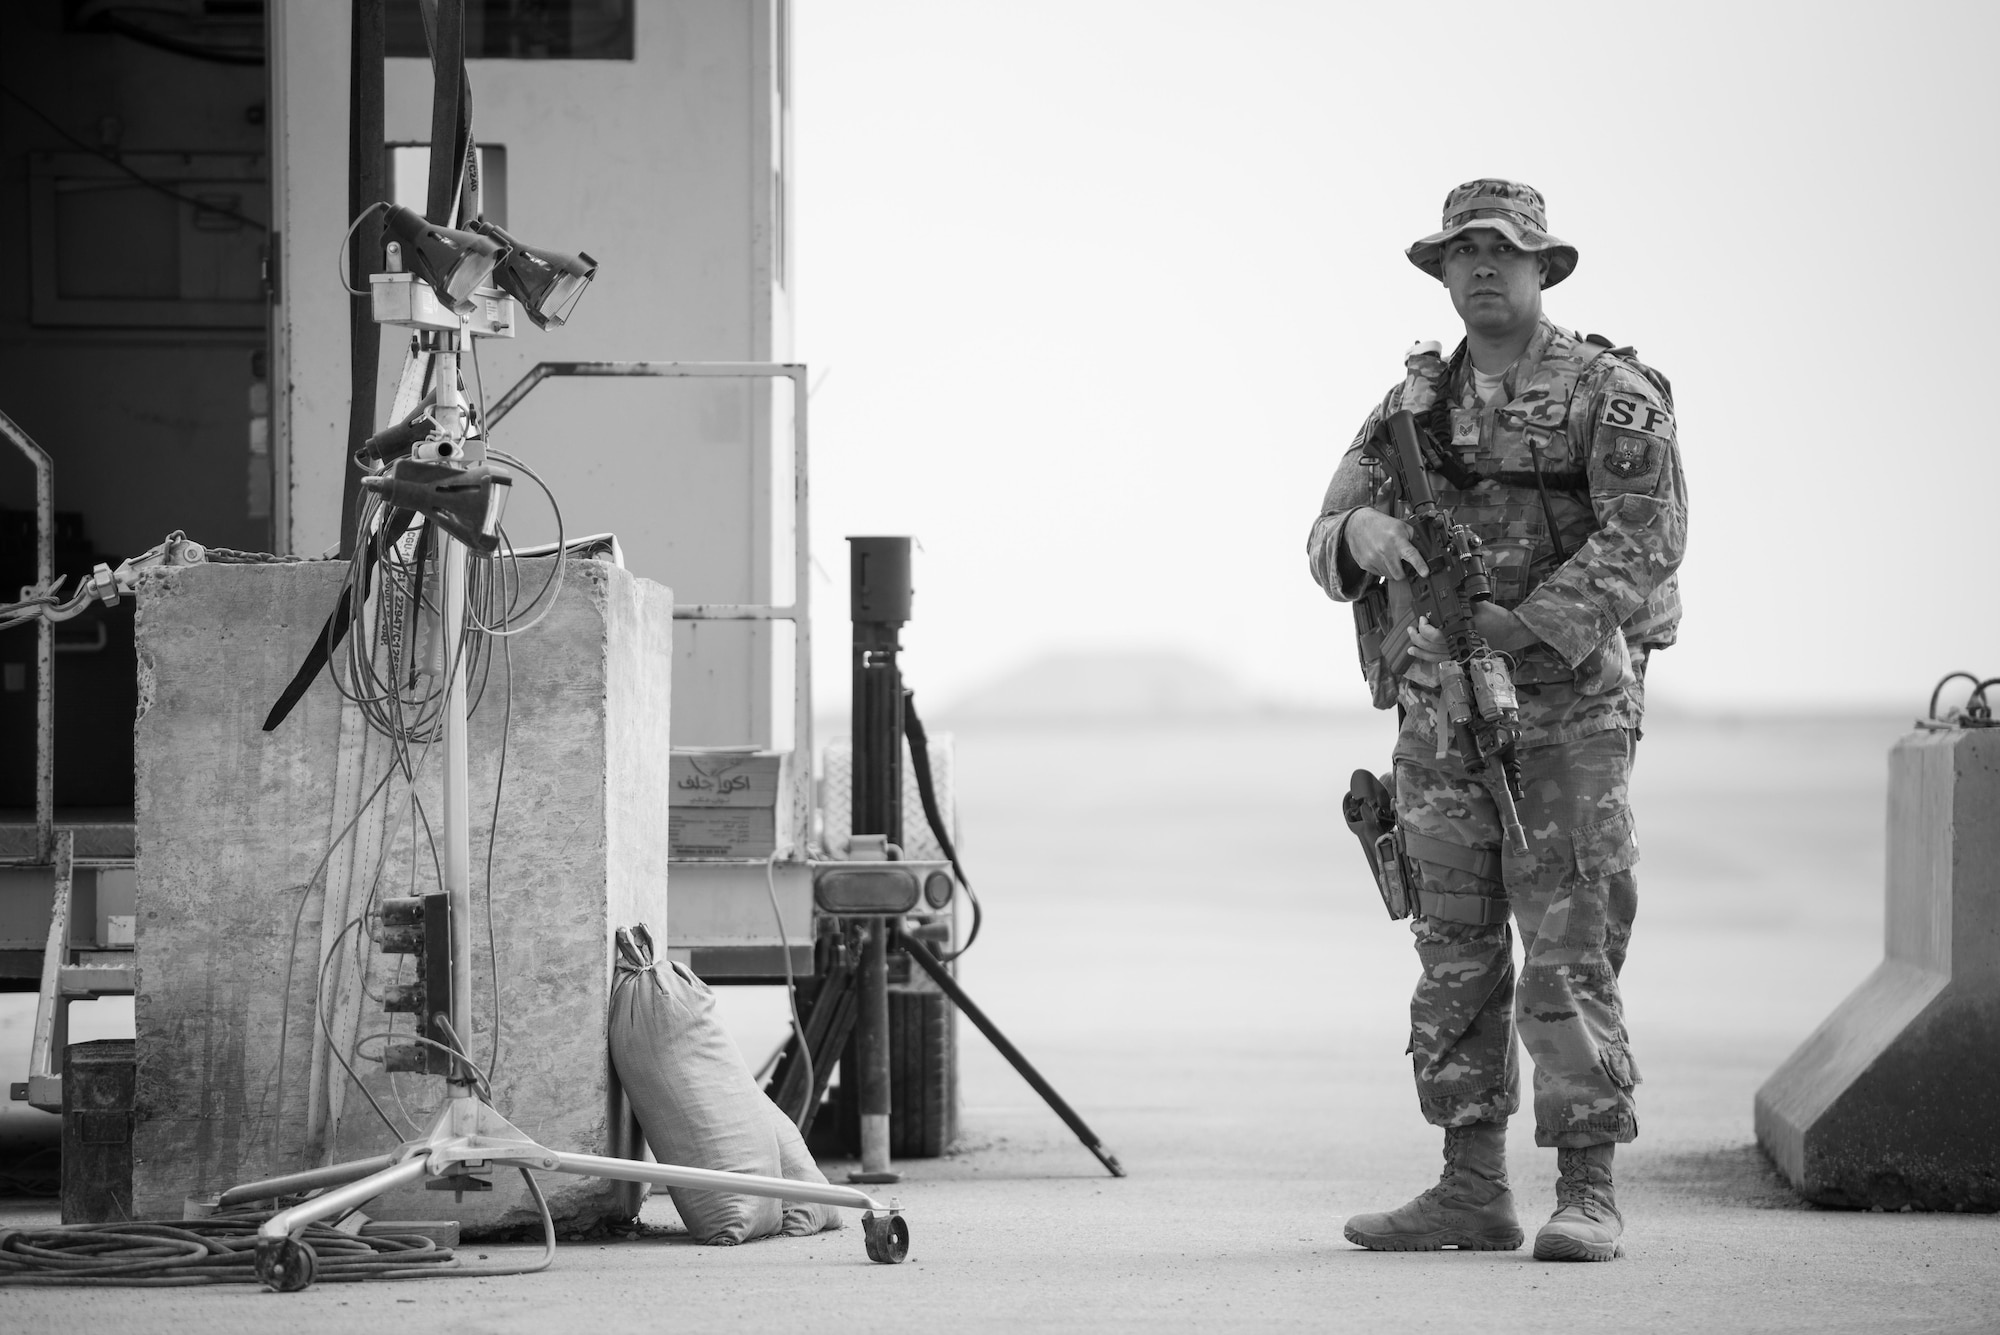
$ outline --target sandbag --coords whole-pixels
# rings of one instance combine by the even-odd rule
[[[755,1083],[734,1042],[714,1014],[715,994],[682,963],[655,960],[650,932],[641,925],[617,931],[618,956],[608,1025],[611,1060],[657,1162],[825,1183],[796,1129]],[[727,1246],[776,1234],[799,1236],[841,1226],[838,1208],[726,1192],[668,1188],[675,1206],[696,1241]]]
[[[825,1184],[828,1180],[818,1168],[797,1127],[776,1103],[759,1092],[769,1111],[778,1140],[781,1174],[785,1179]],[[787,1236],[807,1236],[823,1231],[839,1228],[843,1225],[839,1207],[817,1203],[784,1202],[783,1233]]]

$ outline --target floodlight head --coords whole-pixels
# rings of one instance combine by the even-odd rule
[[[406,459],[398,461],[382,474],[361,478],[362,487],[380,495],[391,506],[413,510],[426,517],[469,548],[482,555],[492,555],[499,547],[498,526],[513,478],[482,465],[470,466]]]
[[[385,227],[389,237],[399,244],[409,270],[431,286],[446,305],[460,312],[471,308],[472,291],[486,281],[505,255],[504,244],[486,236],[433,224],[410,208],[392,205],[386,208]]]
[[[479,219],[468,226],[501,245],[505,251],[494,271],[494,283],[518,301],[539,329],[564,326],[577,300],[596,274],[597,262],[585,252],[575,255],[529,246],[515,239],[497,225]]]

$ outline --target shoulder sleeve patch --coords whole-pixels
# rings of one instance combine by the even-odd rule
[[[1599,416],[1599,427],[1619,432],[1639,433],[1669,439],[1674,437],[1674,419],[1667,409],[1645,397],[1614,388],[1605,394]]]
[[[1614,437],[1603,456],[1603,465],[1605,469],[1621,479],[1632,480],[1650,474],[1656,466],[1656,455],[1661,446],[1643,436],[1620,434]]]
[[[1376,411],[1372,411],[1364,420],[1348,449],[1349,453],[1361,449],[1375,432],[1381,415]]]

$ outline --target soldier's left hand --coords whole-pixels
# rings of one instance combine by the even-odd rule
[[[1538,642],[1538,637],[1511,611],[1483,601],[1474,605],[1474,627],[1492,649],[1503,652],[1516,652]],[[1442,632],[1425,617],[1420,617],[1410,635],[1412,653],[1423,661],[1434,664],[1451,657]]]

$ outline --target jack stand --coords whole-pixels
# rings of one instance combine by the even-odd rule
[[[850,537],[852,648],[852,732],[853,760],[852,835],[880,836],[890,859],[901,858],[902,812],[903,691],[898,661],[900,628],[910,615],[910,539],[903,537]],[[895,1183],[901,1178],[891,1167],[890,1126],[892,1105],[887,960],[892,919],[875,916],[865,921],[866,940],[860,968],[856,1044],[858,1059],[862,1167],[847,1180],[861,1184]]]
[[[868,1185],[897,1183],[901,1176],[891,1168],[890,1149],[891,1100],[887,966],[889,919],[868,919],[860,979],[860,1005],[857,1028],[857,1046],[860,1063],[860,1117],[862,1168],[848,1175],[848,1182]]]
[[[852,838],[882,840],[892,859],[900,860],[903,837],[902,761],[907,733],[913,748],[927,745],[904,690],[898,662],[901,628],[911,616],[911,540],[906,537],[850,537],[850,593],[852,629]],[[1126,1172],[1083,1120],[961,988],[951,974],[920,940],[901,931],[901,917],[866,918],[867,939],[858,980],[859,1008],[856,1045],[859,1062],[862,1168],[848,1179],[859,1184],[896,1182],[888,1151],[891,1098],[888,1041],[887,955],[891,949],[901,950],[924,971],[1037,1092],[1115,1178]],[[929,820],[938,822],[925,765],[916,772]],[[949,836],[933,828],[955,867]]]
[[[470,1091],[453,1096],[423,1139],[406,1142],[393,1154],[238,1186],[222,1194],[216,1207],[224,1209],[314,1188],[328,1188],[309,1200],[274,1214],[259,1226],[255,1257],[259,1278],[268,1288],[292,1293],[310,1285],[317,1270],[310,1248],[296,1236],[308,1225],[347,1213],[390,1190],[423,1181],[428,1188],[463,1191],[497,1166],[827,1204],[863,1210],[864,1245],[870,1260],[893,1265],[907,1258],[909,1231],[898,1207],[849,1188],[747,1174],[655,1164],[550,1150],[536,1143]]]

